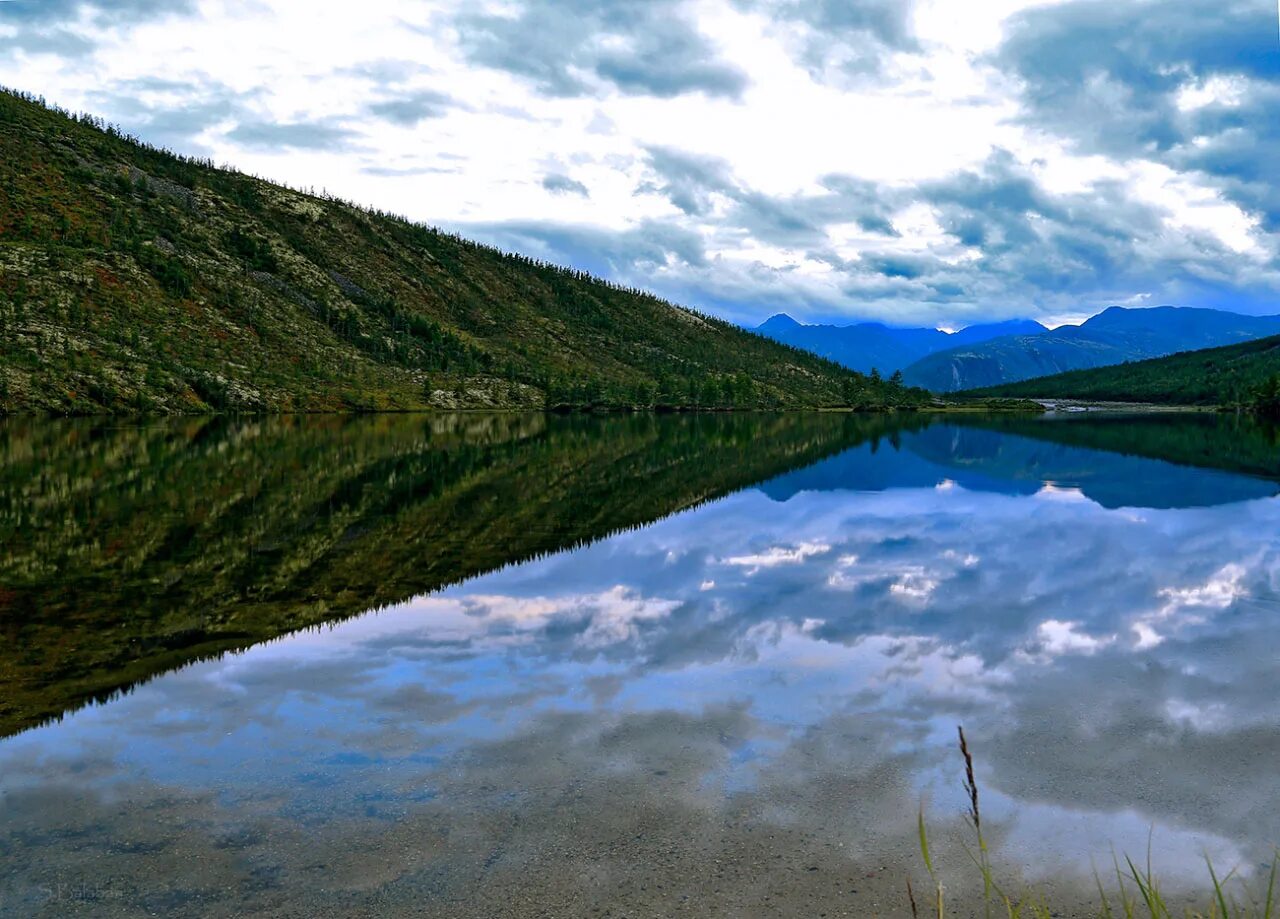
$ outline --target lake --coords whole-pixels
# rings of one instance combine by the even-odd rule
[[[953,902],[975,898],[957,726],[963,725],[974,755],[984,828],[1001,877],[1053,893],[1063,915],[1088,914],[1094,871],[1112,872],[1112,852],[1151,858],[1171,889],[1205,880],[1204,855],[1248,880],[1265,874],[1280,833],[1280,640],[1280,436],[1275,429],[1217,415],[994,416],[718,415],[585,417],[444,415],[138,421],[7,419],[0,431],[0,915],[909,915],[904,880],[928,888],[916,836],[921,807]]]

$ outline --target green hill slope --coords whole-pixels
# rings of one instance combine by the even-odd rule
[[[1096,369],[1075,371],[1004,385],[969,391],[966,395],[1035,398],[1052,398],[1196,405],[1252,405],[1263,391],[1280,373],[1280,335],[1224,347],[1184,352],[1166,357]]]
[[[908,406],[927,396],[873,380],[708,316],[571,271],[495,250],[408,221],[289,189],[139,144],[90,117],[72,117],[11,93],[0,93],[0,412],[343,410],[580,405],[710,407]]]

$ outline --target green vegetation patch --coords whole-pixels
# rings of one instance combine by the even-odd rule
[[[1166,357],[1088,370],[1082,370],[970,391],[965,396],[1087,400],[1243,408],[1280,418],[1280,335],[1218,348],[1184,352]]]

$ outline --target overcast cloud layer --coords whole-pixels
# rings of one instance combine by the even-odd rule
[[[320,188],[510,248],[589,269],[749,324],[783,309],[805,320],[867,318],[950,326],[1028,315],[1051,323],[1083,317],[1109,305],[1203,305],[1261,314],[1280,312],[1280,61],[1274,0],[988,0],[978,5],[926,0],[531,0],[527,2],[227,0],[0,0],[0,82],[105,116],[148,140],[299,186]]]

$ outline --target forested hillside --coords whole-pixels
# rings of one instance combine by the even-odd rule
[[[323,196],[307,194],[143,145],[88,116],[71,116],[12,93],[0,93],[0,412],[169,412],[593,406],[760,408],[849,406],[866,409],[913,406],[928,398],[651,296]]]
[[[1275,414],[1262,403],[1269,398],[1275,402],[1277,382],[1280,377],[1280,335],[1225,347],[1185,352],[1166,357],[1090,370],[1082,370],[973,391],[966,395],[1069,399],[1256,408],[1266,414]]]

